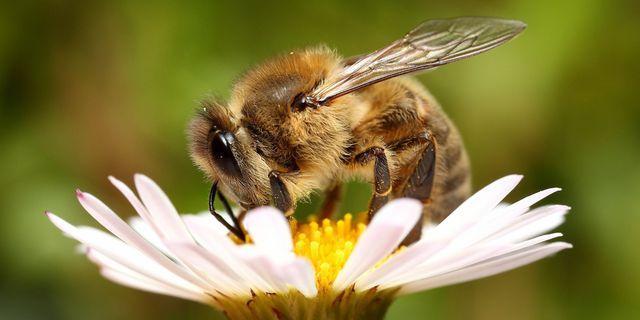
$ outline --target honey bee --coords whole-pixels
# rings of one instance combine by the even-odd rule
[[[243,217],[231,214],[231,221],[226,221],[212,206],[217,193],[229,213],[232,213],[225,194],[245,210],[259,206],[272,204],[289,216],[293,214],[297,201],[308,196],[315,190],[325,190],[326,198],[320,213],[321,217],[331,217],[340,197],[342,183],[353,178],[359,178],[372,183],[373,194],[368,209],[369,218],[390,199],[401,197],[415,198],[425,204],[423,217],[404,242],[410,243],[419,239],[423,221],[440,222],[470,194],[470,167],[468,157],[458,131],[429,92],[415,79],[401,76],[431,69],[481,53],[498,46],[513,38],[527,27],[520,21],[475,17],[426,21],[389,45],[372,53],[344,59],[325,46],[303,49],[273,58],[247,72],[234,86],[229,103],[207,98],[189,126],[191,158],[213,183],[209,196],[210,212],[241,240],[245,237],[239,221]]]

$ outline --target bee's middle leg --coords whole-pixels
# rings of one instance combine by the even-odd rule
[[[365,165],[374,160],[374,193],[369,205],[368,214],[370,220],[376,212],[385,204],[387,203],[392,189],[392,186],[389,167],[385,151],[382,147],[372,147],[356,155],[354,159],[357,164]]]
[[[417,162],[402,191],[402,196],[419,200],[426,205],[431,201],[431,194],[434,182],[436,158],[436,144],[431,135],[425,133],[425,135],[418,138],[418,142],[423,145]],[[402,245],[408,245],[419,240],[421,238],[424,216],[423,214],[414,228],[410,232],[404,240]]]
[[[330,218],[334,215],[339,206],[342,195],[342,190],[341,185],[338,181],[337,183],[335,183],[325,191],[325,198],[321,207],[319,216],[321,221],[325,219]]]

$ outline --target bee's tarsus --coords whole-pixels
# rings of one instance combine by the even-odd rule
[[[242,230],[239,220],[234,213],[228,201],[221,191],[217,190],[219,191],[217,193],[219,198],[223,204],[227,213],[230,217],[231,218],[234,225],[235,225],[236,229],[241,230]],[[244,240],[243,238],[240,239]],[[244,234],[242,231],[242,234]]]

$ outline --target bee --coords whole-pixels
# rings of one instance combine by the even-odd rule
[[[344,59],[325,46],[308,48],[275,57],[246,72],[234,86],[228,103],[206,98],[188,129],[192,159],[212,182],[209,198],[210,212],[241,240],[245,237],[239,221],[243,217],[231,214],[231,221],[225,220],[212,206],[217,193],[227,210],[231,211],[226,195],[244,210],[259,206],[272,204],[288,216],[293,214],[297,201],[309,196],[314,190],[323,190],[327,193],[320,212],[321,217],[330,217],[336,208],[341,192],[342,183],[355,177],[371,182],[373,191],[368,210],[369,218],[390,199],[404,197],[417,199],[424,203],[424,216],[405,240],[408,244],[419,239],[423,222],[440,222],[470,194],[470,163],[459,132],[430,93],[418,82],[407,75],[431,69],[469,57],[494,48],[513,38],[525,29],[526,25],[519,21],[477,17],[428,20],[389,45],[371,53]]]

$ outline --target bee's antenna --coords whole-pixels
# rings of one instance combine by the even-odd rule
[[[209,210],[212,215],[224,226],[232,233],[237,236],[240,240],[245,241],[246,239],[237,219],[233,213],[229,204],[222,194],[218,192],[217,187],[217,182],[212,184],[209,196]],[[218,194],[225,207],[235,226],[230,225],[220,214],[215,211],[214,204],[216,194]]]

